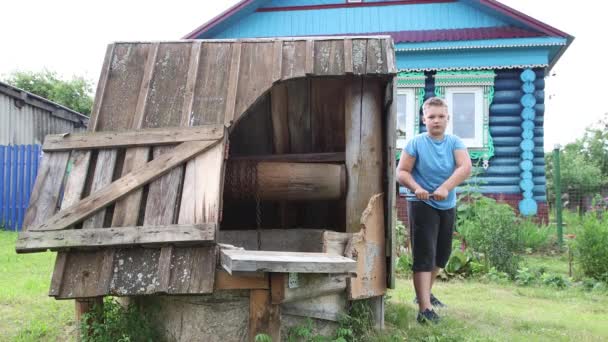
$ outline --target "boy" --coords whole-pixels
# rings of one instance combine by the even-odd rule
[[[423,121],[428,131],[412,138],[405,147],[397,169],[399,182],[415,194],[415,198],[409,199],[408,204],[413,254],[413,280],[419,307],[417,322],[422,323],[429,321],[437,323],[440,318],[431,307],[444,305],[431,294],[433,283],[440,269],[445,267],[451,252],[456,200],[455,187],[462,183],[471,173],[471,161],[466,147],[458,137],[444,133],[449,119],[447,104],[442,98],[434,97],[426,100],[423,105]]]

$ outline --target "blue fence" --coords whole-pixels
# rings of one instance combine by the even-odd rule
[[[41,154],[41,150],[40,145],[12,145],[6,146],[0,145],[0,227],[8,230],[17,231],[21,229],[23,221],[38,170]]]

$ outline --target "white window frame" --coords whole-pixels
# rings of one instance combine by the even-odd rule
[[[460,138],[468,148],[484,148],[484,134],[483,130],[484,126],[484,87],[445,87],[445,98],[448,104],[448,112],[450,119],[446,131],[446,132],[453,135],[453,95],[456,94],[468,93],[466,94],[475,93],[475,138],[471,139]]]
[[[414,88],[397,88],[397,97],[405,95],[406,97],[406,104],[405,113],[406,127],[405,138],[401,137],[397,137],[397,142],[396,147],[399,149],[403,149],[406,145],[409,140],[413,138],[416,133],[416,119],[415,115],[419,115],[416,110],[417,104],[416,97],[416,93]],[[398,107],[398,111],[400,110]]]

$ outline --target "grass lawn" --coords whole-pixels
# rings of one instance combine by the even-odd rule
[[[504,284],[486,283],[476,280],[437,282],[433,292],[449,307],[439,312],[444,322],[432,327],[421,326],[415,322],[417,307],[412,302],[414,291],[411,279],[399,279],[395,290],[390,291],[391,298],[387,310],[386,319],[391,330],[379,340],[391,340],[389,336],[402,336],[409,340],[432,341],[608,341],[608,293],[599,291],[587,292],[579,288],[572,287],[562,290],[543,285],[522,287],[511,283]],[[542,266],[547,272],[567,275],[568,270],[567,256],[557,255],[555,256],[527,256],[522,265],[537,269]]]
[[[0,341],[60,341],[73,340],[74,322],[73,324],[74,310],[73,301],[58,301],[47,296],[56,253],[42,253],[17,255],[14,250],[14,244],[18,234],[12,232],[0,231]]]
[[[417,309],[412,302],[414,292],[410,279],[399,279],[395,290],[389,292],[390,298],[386,308],[387,330],[369,339],[373,341],[575,341],[608,341],[608,293],[599,291],[586,292],[577,286],[561,290],[543,285],[521,287],[509,282],[504,284],[488,283],[477,280],[438,282],[433,292],[450,307],[440,311],[444,321],[436,326],[420,326],[414,321]],[[17,255],[14,251],[15,233],[0,231],[0,333],[0,341],[59,341],[74,340],[74,301],[57,301],[47,296],[54,260],[54,253],[44,253]],[[544,268],[547,272],[567,275],[568,269],[567,256],[557,255],[553,256],[525,256],[524,265],[533,269]]]

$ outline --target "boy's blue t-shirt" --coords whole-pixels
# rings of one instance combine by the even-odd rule
[[[409,155],[416,158],[412,173],[413,178],[419,185],[430,193],[432,193],[448,179],[453,173],[456,167],[454,154],[454,150],[463,149],[467,148],[458,136],[446,134],[442,140],[434,140],[426,132],[415,136],[406,145],[405,150]],[[442,211],[456,207],[456,197],[455,190],[452,189],[445,200],[441,201],[430,199],[424,202]],[[419,201],[414,198],[409,201]]]

